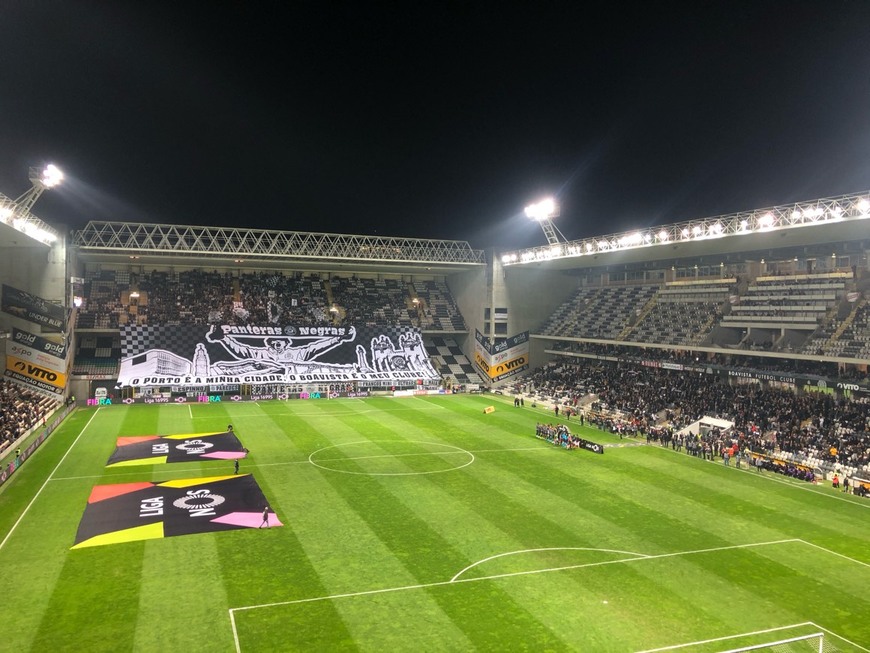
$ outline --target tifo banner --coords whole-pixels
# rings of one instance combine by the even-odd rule
[[[475,336],[475,362],[478,368],[493,382],[501,381],[529,369],[529,332],[526,331],[508,338],[504,341],[493,345],[476,329]]]
[[[122,359],[118,382],[122,386],[197,386],[221,384],[263,384],[371,381],[413,382],[419,380],[437,380],[439,376],[425,351],[419,330],[408,327],[366,327],[358,331],[353,327],[325,327],[204,325],[170,326],[128,325],[121,329]]]
[[[3,376],[30,389],[38,391],[56,398],[63,396],[67,379],[66,374],[49,369],[32,362],[6,354],[6,369]]]
[[[247,455],[245,449],[232,431],[218,433],[185,434],[164,436],[154,435],[119,437],[116,443],[116,448],[107,463],[107,467],[183,462],[193,460],[225,460],[243,458]]]
[[[7,355],[31,362],[44,368],[64,373],[68,372],[67,349],[65,344],[54,342],[45,338],[17,328],[13,328],[11,336],[6,342],[6,351]]]
[[[141,482],[94,486],[77,532],[73,549],[110,544],[191,534],[249,528],[282,526],[268,504],[255,479],[248,474],[154,482]]]
[[[67,310],[62,306],[48,301],[40,297],[3,284],[2,289],[2,299],[0,299],[0,310],[22,319],[39,324],[48,330],[60,332],[65,331]]]

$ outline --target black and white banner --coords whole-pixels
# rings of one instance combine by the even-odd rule
[[[37,296],[4,284],[2,284],[2,300],[0,300],[0,310],[14,316],[40,325],[48,331],[63,332],[66,326],[67,311],[63,306],[56,304]]]
[[[118,382],[120,386],[197,386],[223,384],[285,384],[367,381],[406,382],[434,381],[440,378],[425,351],[419,330],[408,327],[368,327],[358,330],[353,327],[325,327],[205,325],[170,326],[128,325],[121,329],[122,359]]]

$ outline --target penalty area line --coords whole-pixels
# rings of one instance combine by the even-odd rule
[[[845,555],[827,548],[821,546],[805,540],[799,539],[798,541],[802,543],[820,550],[835,556],[840,557],[851,562],[870,568],[870,564]]]
[[[365,596],[410,590],[424,589],[435,587],[530,575],[633,562],[637,562],[698,554],[782,544],[802,541],[797,539],[780,540],[732,545],[661,554],[646,555],[629,552],[636,557],[566,566],[491,575],[465,579],[450,580],[419,584],[343,593],[314,597],[237,607],[228,609],[231,615],[237,612],[338,599]]]
[[[645,650],[636,653],[658,653],[668,651],[677,650],[683,648],[725,641],[744,637],[748,637],[808,626],[819,627],[811,622],[800,623],[749,632],[697,641]]]
[[[637,557],[538,570],[534,570],[463,579],[454,578],[450,580],[427,583],[336,594],[323,596],[237,607],[228,609],[233,634],[236,653],[241,653],[240,643],[235,616],[237,612],[249,611],[266,608],[280,607],[338,599],[359,597],[446,586],[527,575],[608,565],[704,553],[772,545],[803,541],[798,539],[782,540],[734,545],[654,555],[632,554],[642,556]],[[672,650],[668,648],[654,649],[659,651]],[[823,629],[814,624],[808,624]],[[868,649],[861,649],[869,653]]]
[[[810,622],[810,624],[816,628],[837,638],[858,649],[867,653],[870,653],[870,649],[864,647],[840,635],[835,632],[820,625],[816,623]]]

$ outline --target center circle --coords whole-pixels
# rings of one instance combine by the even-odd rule
[[[307,459],[310,463],[322,469],[349,474],[376,476],[404,476],[443,473],[460,469],[473,463],[475,458],[471,452],[455,446],[439,443],[420,441],[396,440],[372,441],[367,440],[328,446],[312,452]]]

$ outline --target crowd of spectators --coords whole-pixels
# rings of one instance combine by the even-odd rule
[[[177,272],[156,271],[140,273],[101,271],[84,283],[82,304],[78,311],[78,328],[116,329],[123,324],[153,324],[176,325],[199,324],[291,324],[299,326],[412,325],[436,331],[467,330],[455,301],[446,285],[441,282],[408,282],[402,279],[374,279],[354,277],[321,276],[317,274],[266,272],[220,272],[195,269]]]
[[[58,404],[49,398],[35,393],[7,380],[3,379],[0,383],[0,450],[5,449],[35,426],[43,422],[47,414]]]
[[[628,434],[655,437],[666,444],[672,444],[673,435],[706,416],[733,422],[734,426],[728,437],[739,443],[741,449],[769,456],[783,451],[792,454],[795,460],[816,460],[831,469],[843,468],[866,469],[870,463],[870,402],[841,399],[831,394],[815,393],[797,394],[790,390],[762,386],[756,382],[732,384],[719,376],[631,366],[603,361],[588,361],[587,364],[552,363],[538,370],[513,388],[514,392],[526,392],[540,399],[547,397],[564,406],[576,406],[586,395],[597,395],[596,402],[588,407],[589,416],[608,413],[606,428],[619,424]],[[705,441],[695,442],[703,448],[721,438],[712,430]]]
[[[688,365],[717,365],[730,367],[737,370],[764,372],[776,372],[786,374],[798,374],[827,379],[835,378],[859,381],[868,378],[868,372],[854,367],[844,367],[835,362],[745,355],[716,352],[697,352],[685,349],[648,348],[584,342],[562,341],[554,344],[551,348],[556,351],[578,353],[618,358],[623,360],[650,361],[665,361]]]

